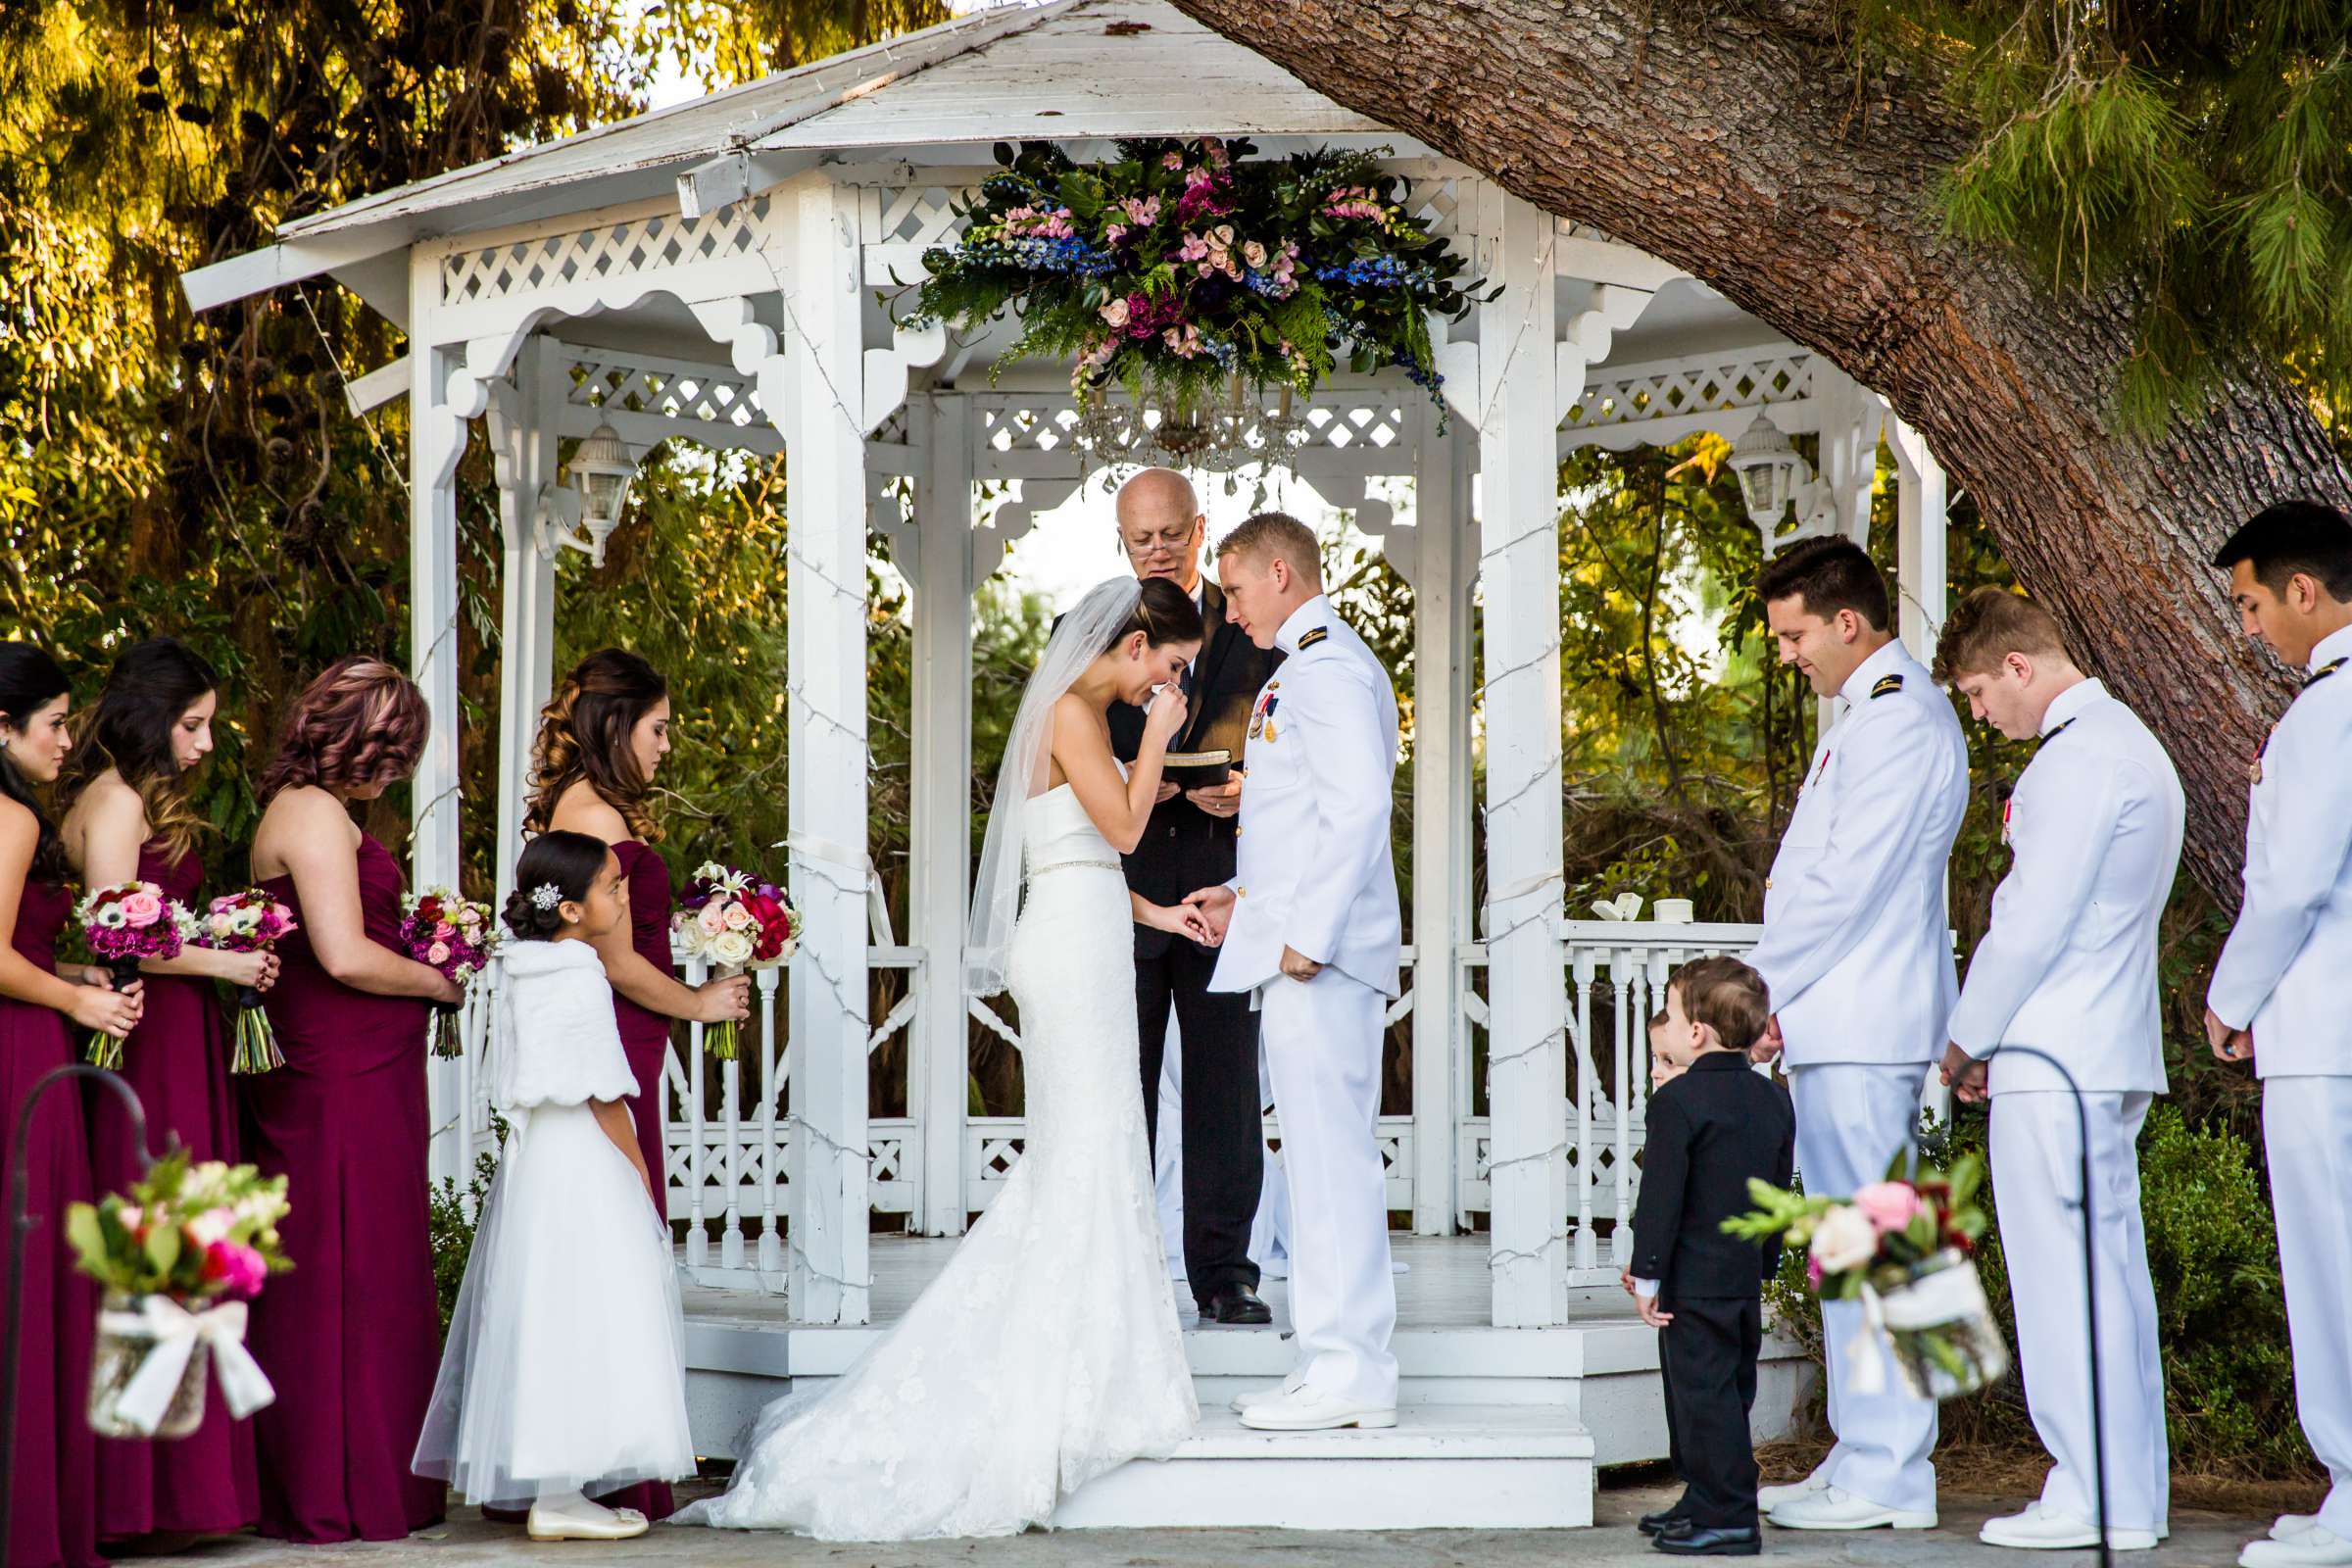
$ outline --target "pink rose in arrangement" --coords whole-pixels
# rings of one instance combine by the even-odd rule
[[[697,926],[705,935],[714,937],[725,931],[725,906],[721,904],[706,904],[695,915]]]
[[[1922,1209],[1923,1201],[1917,1190],[1906,1182],[1883,1181],[1863,1188],[1853,1194],[1852,1204],[1868,1218],[1876,1231],[1881,1235],[1903,1230]]]
[[[437,967],[448,962],[451,953],[448,943],[444,941],[436,941],[429,945],[424,956],[424,961]]]
[[[128,895],[121,901],[120,906],[126,924],[135,927],[143,927],[154,923],[163,914],[164,903],[152,893],[139,892]]]
[[[253,1247],[232,1241],[222,1240],[212,1245],[205,1252],[202,1273],[204,1281],[220,1283],[227,1295],[240,1298],[250,1298],[259,1294],[268,1276],[267,1263],[262,1253]]]
[[[1123,328],[1130,318],[1130,304],[1125,298],[1119,298],[1110,301],[1102,307],[1100,313],[1103,320],[1114,330]]]

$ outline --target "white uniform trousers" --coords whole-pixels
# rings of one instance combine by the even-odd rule
[[[1293,1377],[1303,1384],[1366,1405],[1395,1405],[1398,1372],[1390,1345],[1396,1319],[1384,1166],[1377,1140],[1385,998],[1337,970],[1328,968],[1306,983],[1279,977],[1260,989],[1261,1031],[1279,1123],[1290,1198],[1291,1312],[1298,1363]]]
[[[2332,1486],[2318,1515],[2323,1529],[2352,1540],[2352,1075],[2295,1075],[2265,1078],[2263,1109],[2266,1153],[2278,1229],[2281,1274],[2291,1341],[2297,1410],[2307,1443],[2330,1474]]]
[[[1992,1187],[2014,1306],[2024,1389],[2034,1427],[2053,1461],[2040,1496],[2044,1509],[2085,1522],[2096,1519],[2081,1187],[2082,1127],[2071,1093],[2034,1091],[1995,1095],[1991,1101],[1989,1145]],[[2148,1265],[2135,1144],[2153,1096],[2108,1092],[2083,1095],[2090,1141],[2099,1363],[2109,1526],[2161,1532],[2167,1524],[2169,1464],[2158,1316]]]
[[[1936,1507],[1936,1470],[1930,1458],[1938,1431],[1935,1402],[1909,1395],[1887,1349],[1878,1349],[1885,1362],[1882,1394],[1856,1395],[1843,1390],[1850,1343],[1866,1329],[1859,1301],[1824,1301],[1827,1414],[1837,1442],[1823,1468],[1828,1483],[1886,1508],[1925,1512]],[[1928,1064],[1826,1063],[1793,1067],[1789,1074],[1796,1124],[1796,1161],[1803,1188],[1810,1195],[1844,1197],[1885,1177],[1889,1161],[1913,1140]]]

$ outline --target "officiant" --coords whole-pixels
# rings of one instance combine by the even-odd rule
[[[1209,993],[1216,953],[1184,937],[1137,926],[1135,945],[1142,1084],[1147,1122],[1156,1150],[1160,1080],[1172,1006],[1179,1040],[1184,1251],[1187,1277],[1204,1322],[1268,1324],[1272,1314],[1256,1294],[1259,1272],[1248,1250],[1264,1166],[1259,1091],[1257,1024],[1248,997]],[[1169,754],[1226,753],[1239,763],[1252,702],[1283,657],[1279,651],[1259,650],[1226,618],[1223,595],[1202,573],[1207,523],[1191,482],[1174,469],[1149,467],[1130,478],[1117,494],[1115,512],[1121,547],[1138,578],[1166,577],[1194,595],[1208,630],[1200,654],[1185,675],[1190,713]],[[1237,771],[1224,782],[1186,789],[1165,781],[1144,838],[1123,860],[1129,886],[1145,898],[1171,906],[1199,887],[1219,885],[1233,876],[1242,779]],[[1142,709],[1113,702],[1108,713],[1114,753],[1123,763],[1136,757],[1145,724]]]

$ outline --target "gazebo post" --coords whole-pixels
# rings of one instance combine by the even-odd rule
[[[788,449],[788,704],[790,885],[807,929],[790,970],[789,1293],[792,1314],[804,1322],[854,1324],[868,1321],[866,967],[867,797],[865,594],[866,497],[862,387],[862,271],[858,193],[820,172],[793,180],[774,194],[794,207],[783,297],[787,315],[785,355],[761,367],[761,403],[785,432]]]
[[[460,803],[458,663],[458,554],[454,470],[466,441],[466,418],[479,409],[450,407],[450,386],[463,356],[436,344],[433,318],[440,292],[439,255],[421,246],[410,258],[411,406],[410,507],[411,674],[427,700],[431,720],[412,785],[412,886],[458,886],[460,858]],[[469,1157],[463,1063],[433,1059],[428,1070],[430,1177],[465,1180]]]
[[[1935,643],[1948,612],[1947,518],[1947,483],[1944,471],[1918,432],[1898,420],[1887,425],[1887,444],[1898,462],[1898,612],[1901,640],[1922,663],[1932,662]]]
[[[1475,551],[1462,439],[1456,432],[1438,434],[1435,411],[1417,405],[1414,428],[1414,565],[1415,644],[1413,818],[1414,868],[1412,925],[1415,946],[1412,1076],[1414,1234],[1452,1235],[1457,1206],[1458,1056],[1468,1046],[1460,1002],[1461,972],[1456,954],[1470,891],[1468,699]],[[1403,530],[1388,535],[1394,546]]]
[[[912,631],[914,762],[910,831],[910,939],[923,950],[919,998],[910,1032],[909,1096],[920,1141],[916,1229],[929,1236],[959,1236],[966,1227],[963,1149],[968,1073],[967,1015],[962,967],[971,847],[970,701],[972,675],[972,414],[968,396],[937,392],[908,400],[909,443],[923,454],[914,502],[916,536]]]
[[[503,538],[497,828],[493,866],[499,905],[513,891],[514,862],[520,851],[538,712],[552,690],[555,591],[555,561],[538,545],[538,498],[558,477],[559,417],[564,399],[565,366],[536,333],[519,349],[510,385],[493,386],[487,416],[499,496]]]
[[[1566,1212],[1565,994],[1558,927],[1563,906],[1557,450],[1558,402],[1553,281],[1556,227],[1552,217],[1491,182],[1480,182],[1480,229],[1501,291],[1480,307],[1477,396],[1483,498],[1481,573],[1487,588],[1485,611],[1487,856],[1491,871],[1485,921],[1490,966],[1492,1310],[1496,1327],[1549,1326],[1566,1321]]]

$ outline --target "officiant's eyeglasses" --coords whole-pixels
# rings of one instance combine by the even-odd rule
[[[1142,559],[1159,554],[1182,556],[1190,549],[1196,529],[1192,523],[1187,523],[1176,529],[1138,535],[1120,534],[1120,549],[1131,558]]]

